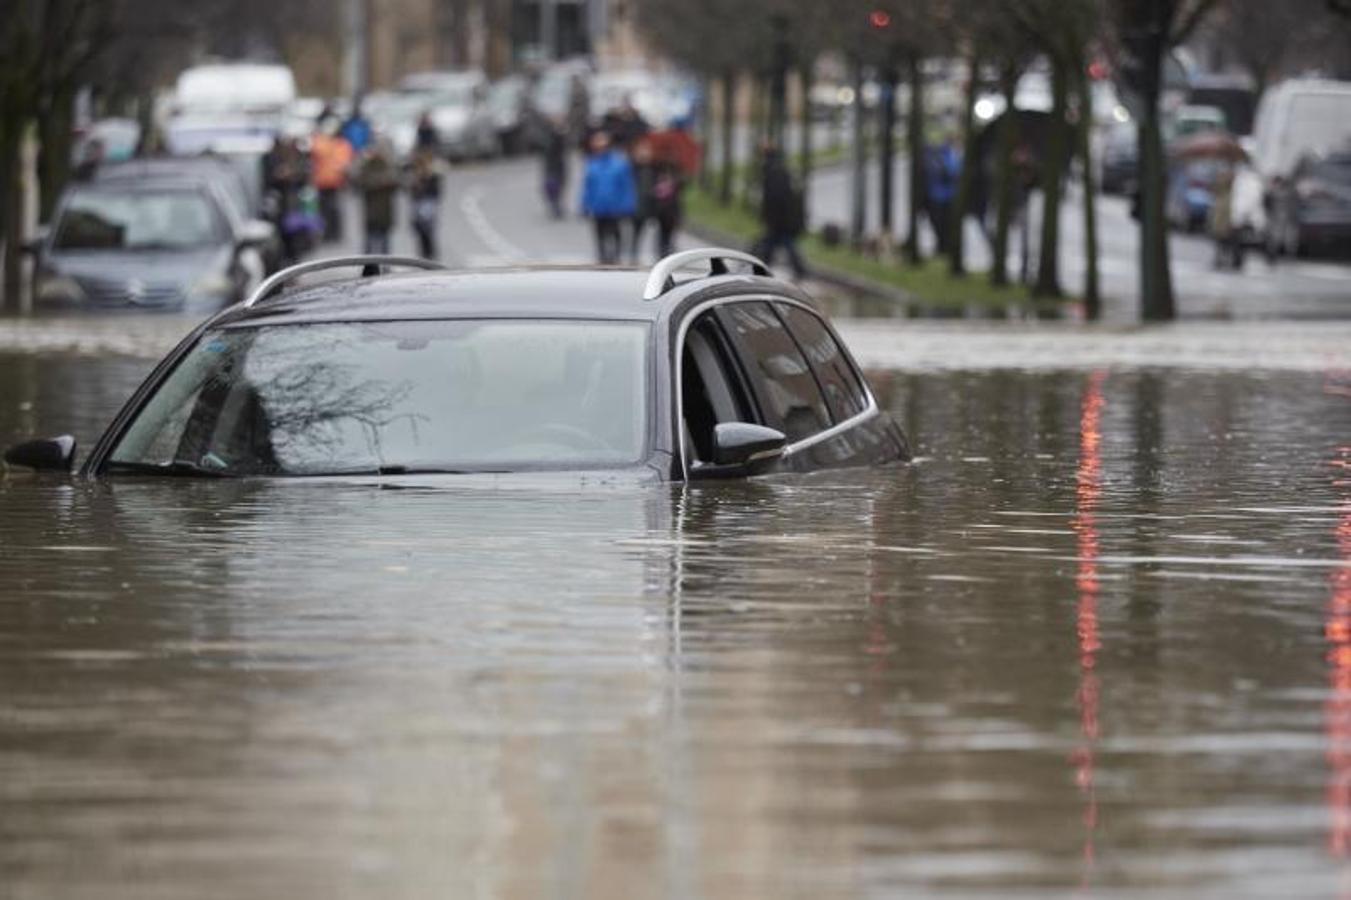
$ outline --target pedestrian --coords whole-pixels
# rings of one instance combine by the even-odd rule
[[[937,240],[938,252],[943,255],[949,253],[951,242],[951,213],[957,190],[962,161],[960,155],[951,136],[945,136],[939,144],[925,149],[926,188],[927,192],[925,210]]]
[[[590,92],[581,74],[574,72],[569,84],[569,94],[567,116],[567,129],[572,140],[580,142],[583,152],[589,151],[590,103]]]
[[[651,141],[641,140],[633,147],[632,160],[637,201],[637,209],[633,218],[629,255],[631,263],[638,264],[642,237],[648,223],[655,225],[657,230],[656,248],[658,259],[671,254],[674,244],[675,232],[681,219],[681,193],[683,189],[683,179],[678,164],[671,160],[658,157]]]
[[[614,147],[608,135],[598,131],[591,139],[590,154],[585,166],[581,204],[582,213],[593,219],[598,260],[601,265],[615,265],[620,261],[622,243],[621,223],[636,213],[636,196],[632,167],[626,156]]]
[[[797,190],[782,154],[773,144],[767,143],[762,149],[762,183],[760,215],[765,231],[753,248],[753,253],[768,264],[772,264],[776,251],[781,247],[787,256],[796,279],[801,280],[806,276],[806,268],[796,244],[804,226],[801,193]]]
[[[415,149],[429,151],[433,153],[439,152],[440,140],[439,134],[428,111],[423,111],[418,120],[415,138]]]
[[[683,182],[687,183],[697,176],[701,165],[702,149],[698,141],[690,132],[690,120],[688,116],[681,116],[673,119],[668,128],[652,132],[649,136],[656,158],[674,163],[679,170]]]
[[[359,97],[354,103],[351,113],[341,126],[340,133],[348,142],[355,154],[359,155],[365,152],[371,144],[372,138],[372,126],[363,113],[362,102]]]
[[[631,95],[626,94],[619,107],[606,112],[602,120],[601,128],[608,132],[613,142],[627,152],[631,152],[636,143],[651,130],[649,124],[634,105]]]
[[[319,226],[307,203],[307,194],[311,192],[308,158],[301,150],[299,145],[293,138],[279,138],[264,158],[265,186],[268,193],[268,205],[279,232],[286,262],[293,263],[311,249]]]
[[[630,264],[637,265],[642,235],[649,220],[655,220],[655,202],[656,164],[650,143],[646,141],[640,141],[631,146],[630,153],[636,199],[636,206],[634,214],[630,220],[631,230],[628,255]]]
[[[393,152],[387,139],[381,138],[372,144],[363,156],[357,183],[362,194],[365,226],[365,252],[369,254],[387,254],[390,250],[390,232],[393,226],[395,198],[400,180],[393,162]]]
[[[340,125],[336,117],[329,115],[320,119],[316,133],[311,137],[310,156],[313,182],[318,194],[319,211],[323,226],[322,239],[326,241],[342,240],[343,234],[341,193],[346,186],[348,171],[353,159],[353,148],[340,133]]]
[[[560,219],[564,218],[563,201],[568,175],[568,162],[569,142],[564,123],[555,117],[545,121],[542,151],[542,174],[544,194],[553,218]]]
[[[674,252],[676,234],[683,218],[683,194],[686,182],[681,166],[676,162],[658,157],[656,161],[656,175],[652,187],[653,216],[657,225],[657,256],[662,259]]]
[[[420,147],[415,150],[411,166],[409,189],[412,209],[412,224],[419,241],[420,254],[424,259],[434,260],[438,259],[437,228],[439,223],[442,188],[441,160],[433,148]]]
[[[1212,189],[1212,200],[1208,218],[1208,226],[1215,248],[1213,267],[1218,270],[1229,269],[1241,271],[1244,261],[1244,248],[1239,231],[1233,220],[1233,192],[1235,177],[1235,169],[1226,165],[1216,175]]]

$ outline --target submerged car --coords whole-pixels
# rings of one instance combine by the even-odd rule
[[[270,223],[246,218],[219,179],[182,172],[164,172],[131,178],[109,177],[72,186],[58,202],[51,228],[43,232],[26,248],[36,257],[36,301],[40,308],[66,307],[95,311],[126,309],[210,313],[240,301],[260,283],[265,273],[265,249],[276,237]]]
[[[299,476],[366,476],[557,471],[596,473],[645,481],[672,481],[879,464],[908,459],[907,443],[822,313],[802,291],[771,277],[762,262],[734,250],[691,250],[665,258],[651,270],[539,267],[473,272],[449,272],[431,262],[393,257],[359,257],[303,263],[270,278],[248,300],[205,321],[165,358],[130,399],[84,461],[82,475]],[[74,439],[65,437],[21,443],[4,456],[10,464],[67,471],[73,466]],[[678,278],[678,273],[701,262],[710,268],[707,277]],[[332,280],[332,269],[360,268],[361,277]],[[305,286],[300,278],[328,271],[330,279]]]

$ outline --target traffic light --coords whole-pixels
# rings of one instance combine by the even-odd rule
[[[869,15],[869,24],[873,29],[884,30],[890,27],[891,23],[891,14],[885,10],[879,9],[873,9]]]

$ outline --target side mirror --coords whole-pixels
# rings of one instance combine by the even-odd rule
[[[10,465],[21,466],[37,470],[58,471],[69,472],[73,466],[76,446],[76,439],[68,434],[53,438],[32,440],[13,446],[4,453],[4,461]]]
[[[240,227],[237,242],[242,247],[255,247],[269,243],[275,237],[275,227],[269,222],[258,219],[252,219],[244,222]]]
[[[764,470],[782,456],[788,438],[781,432],[771,428],[748,423],[732,422],[717,424],[714,430],[713,461],[695,468],[693,474],[697,477],[737,477],[756,474]]]

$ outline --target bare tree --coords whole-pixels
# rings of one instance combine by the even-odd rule
[[[1160,99],[1162,94],[1164,62],[1173,49],[1188,39],[1205,17],[1215,9],[1220,0],[1105,0],[1115,22],[1117,39],[1122,52],[1121,66],[1125,81],[1138,96],[1143,115],[1140,124],[1140,210],[1141,230],[1140,253],[1142,319],[1150,321],[1175,319],[1176,309],[1170,267],[1167,228],[1163,213],[1166,169],[1162,138]]]
[[[1041,177],[1043,207],[1038,272],[1033,291],[1035,296],[1056,297],[1063,295],[1059,272],[1059,219],[1063,180],[1072,151],[1067,141],[1071,94],[1075,97],[1081,113],[1079,150],[1086,154],[1088,146],[1087,130],[1091,125],[1091,103],[1086,76],[1088,48],[1096,36],[1100,23],[1097,0],[1010,0],[1009,9],[1026,30],[1029,38],[1045,55],[1051,68],[1053,104]],[[1091,159],[1084,158],[1085,181],[1085,219],[1087,276],[1084,290],[1089,316],[1096,319],[1099,303],[1097,262],[1095,194],[1092,178]]]

